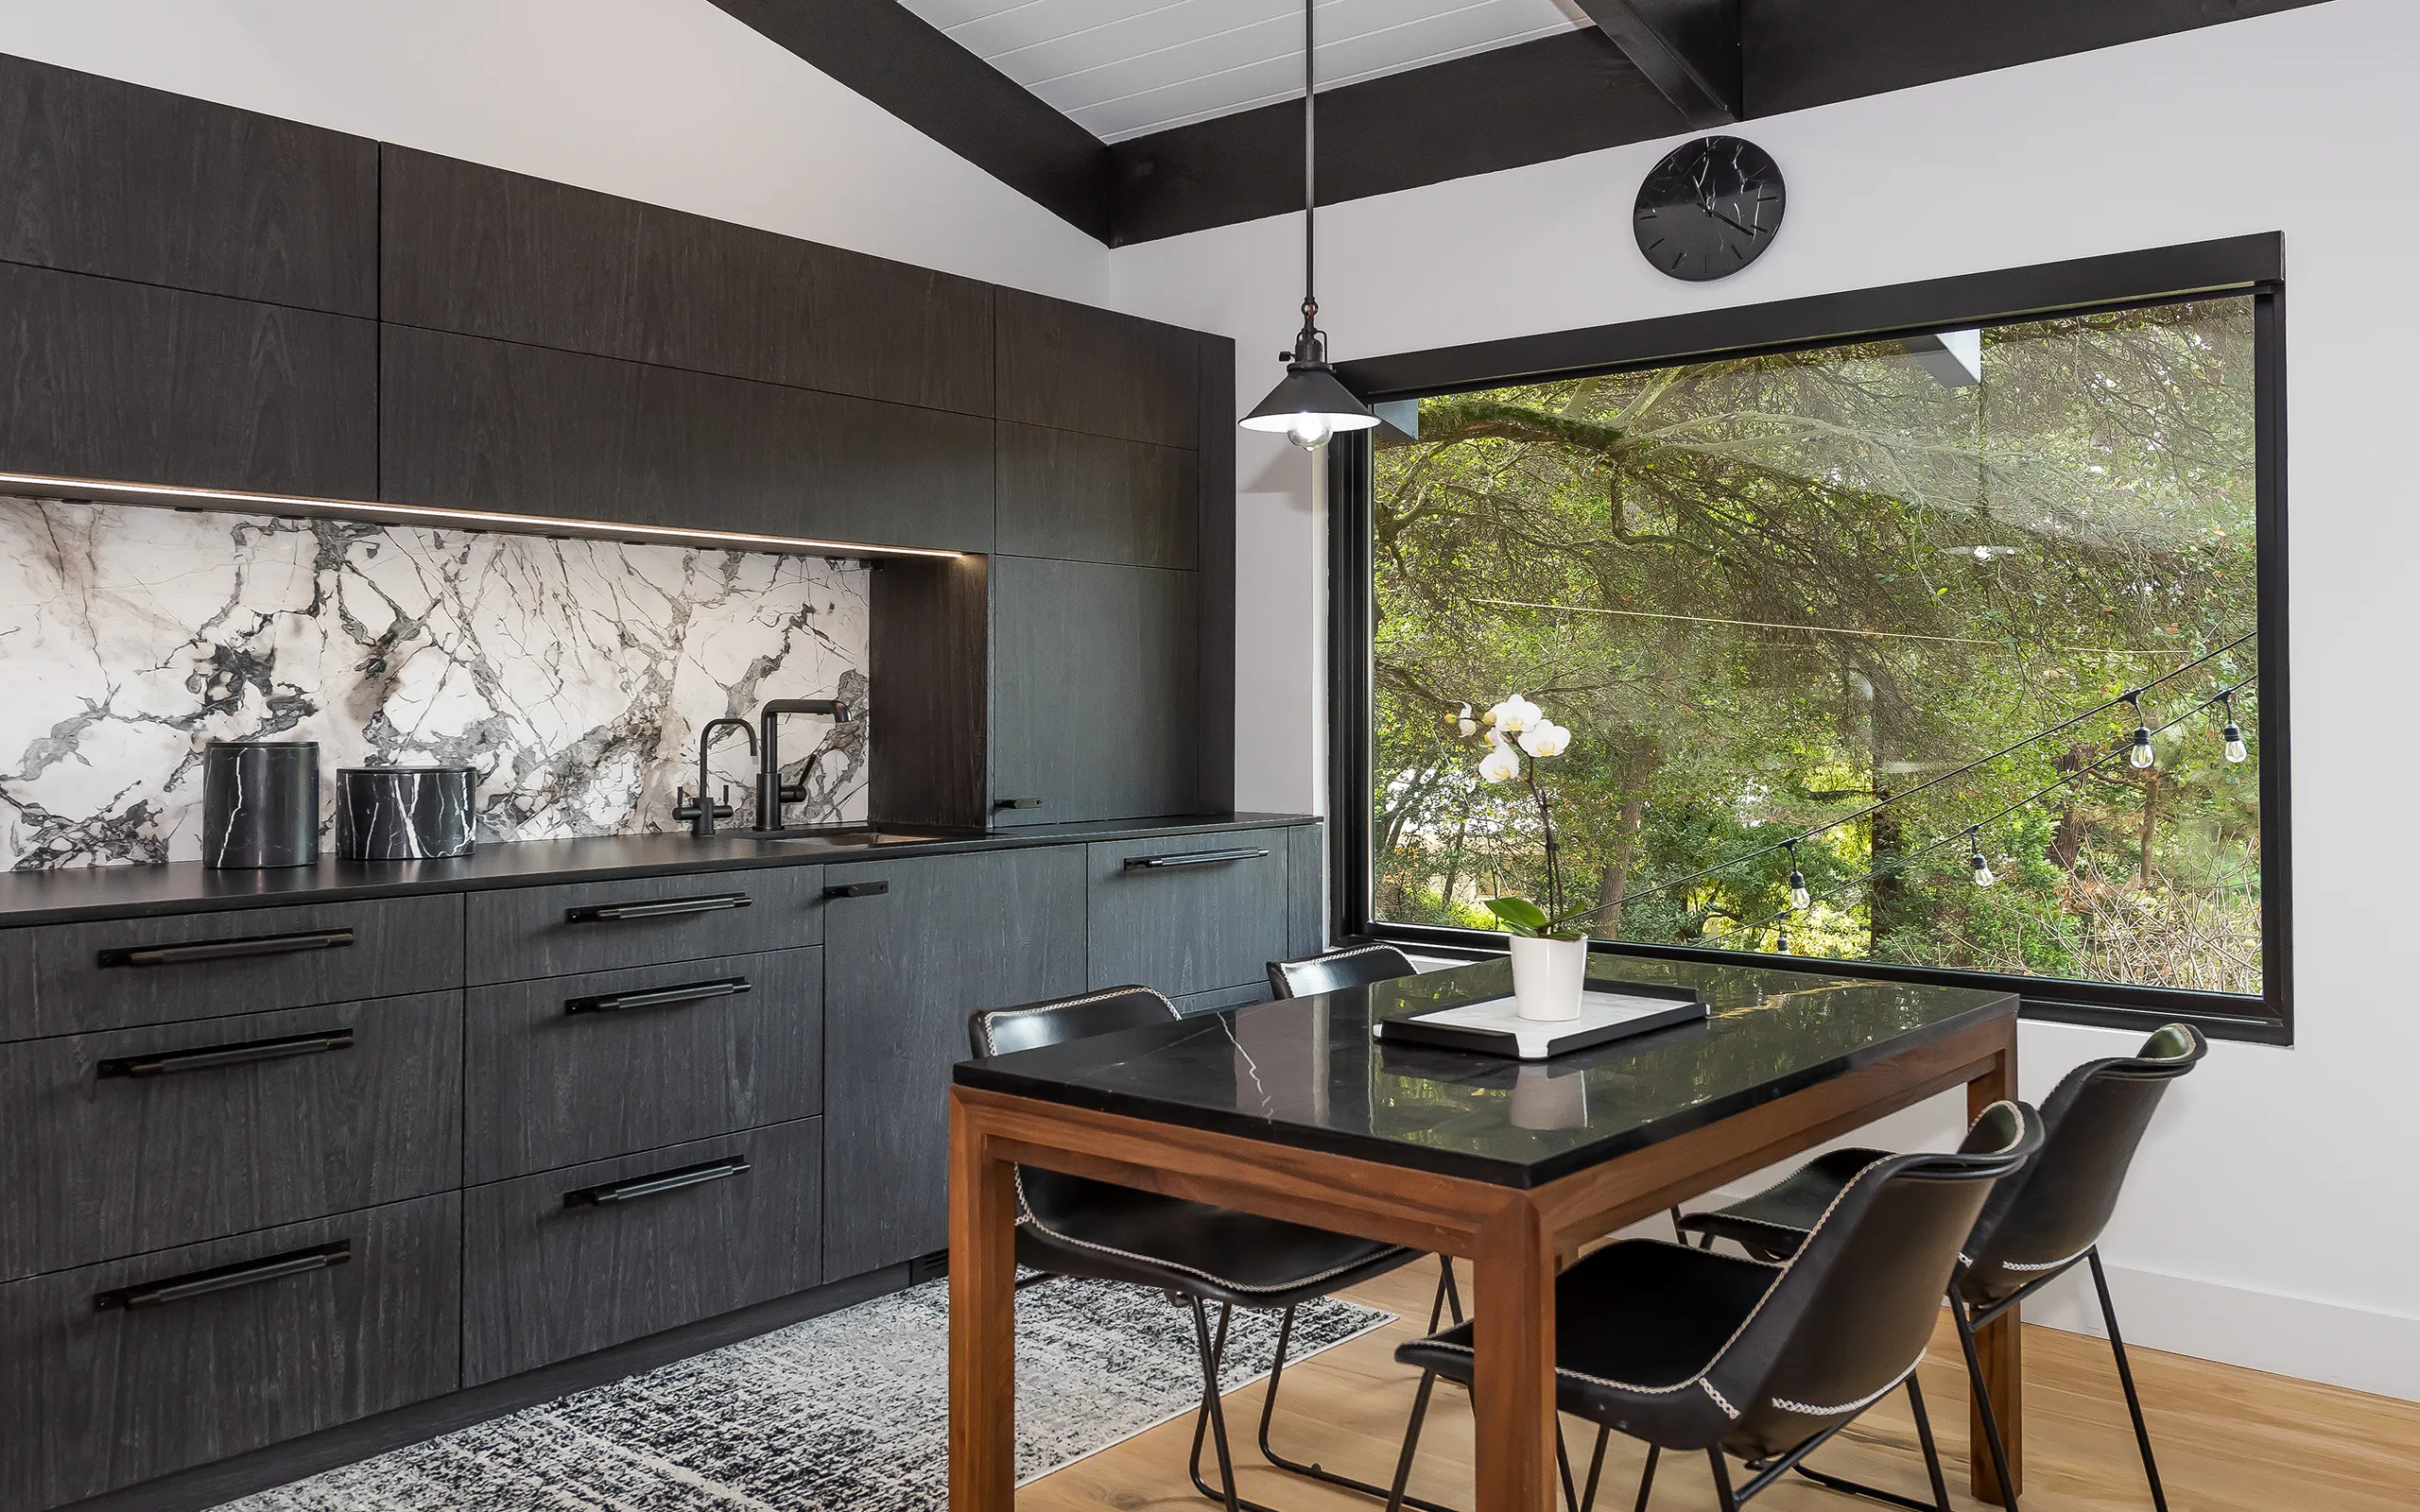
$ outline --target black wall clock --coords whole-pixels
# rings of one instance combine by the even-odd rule
[[[1786,194],[1781,173],[1771,156],[1754,143],[1733,137],[1712,136],[1685,145],[1665,157],[1645,178],[1634,209],[1634,232],[1641,251],[1659,271],[1678,279],[1701,283],[1729,276],[1756,260],[1772,242],[1784,215]]]

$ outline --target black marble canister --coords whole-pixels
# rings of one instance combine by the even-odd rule
[[[316,742],[209,742],[204,750],[202,859],[206,866],[226,868],[276,868],[312,865],[319,857],[320,788]]]
[[[471,853],[475,844],[473,805],[477,774],[468,766],[344,768],[337,771],[337,823],[338,855],[347,860],[367,861],[456,857]]]

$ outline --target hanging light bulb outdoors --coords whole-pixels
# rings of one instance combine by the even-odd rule
[[[2139,702],[2139,692],[2130,692],[2124,696],[2124,700],[2130,705],[2138,722],[2132,737],[2132,746],[2129,755],[2130,765],[2138,769],[2148,769],[2154,765],[2155,759],[2151,733],[2142,714]]]
[[[1804,910],[1811,906],[1811,895],[1803,873],[1798,868],[1796,860],[1797,840],[1786,842],[1791,867],[1787,883],[1789,902],[1793,908]]]
[[[2225,722],[2221,732],[2223,758],[2230,763],[2241,763],[2247,759],[2247,750],[2241,730],[2237,722],[2232,701],[2235,690],[2230,689],[2221,696]]]
[[[1307,451],[1318,451],[1335,433],[1372,428],[1379,423],[1375,415],[1336,377],[1325,354],[1325,335],[1317,325],[1318,305],[1315,296],[1315,95],[1313,35],[1313,0],[1305,0],[1305,295],[1302,307],[1303,324],[1292,352],[1279,354],[1288,365],[1288,375],[1240,424],[1249,430],[1284,433],[1291,443]]]
[[[1970,826],[1967,833],[1970,845],[1969,862],[1974,884],[1979,887],[1990,887],[1996,880],[1979,848],[1979,826]]]

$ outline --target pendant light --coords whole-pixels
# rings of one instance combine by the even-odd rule
[[[1313,11],[1317,0],[1305,0],[1305,291],[1302,308],[1304,323],[1291,353],[1280,353],[1288,365],[1287,376],[1241,423],[1248,430],[1284,433],[1292,443],[1307,451],[1318,451],[1334,433],[1372,428],[1378,423],[1376,416],[1336,377],[1325,356],[1325,334],[1318,328],[1315,285],[1315,105]]]

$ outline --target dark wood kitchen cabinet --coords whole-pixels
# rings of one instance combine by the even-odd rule
[[[1200,362],[1198,335],[1190,330],[1004,287],[996,295],[997,370],[996,415],[1008,421],[1185,449],[1200,447]]]
[[[1086,979],[1082,847],[1060,846],[827,867],[826,888],[858,890],[832,896],[827,906],[824,1275],[835,1280],[946,1247],[947,1092],[951,1065],[969,1055],[967,1021],[972,1011],[1080,992]]]
[[[998,548],[1003,554],[1191,570],[1200,557],[1199,459],[1193,451],[1080,433],[1002,421],[997,430]]]
[[[0,1284],[0,1512],[34,1512],[450,1392],[458,1385],[460,1197],[448,1194]],[[240,1284],[142,1306],[140,1289],[233,1266],[254,1271]],[[277,1268],[276,1262],[311,1263],[316,1269]]]
[[[994,559],[994,795],[996,804],[1039,799],[1039,806],[999,810],[999,824],[1057,823],[1192,813],[1200,807],[1198,576],[1188,572],[1002,556]]]
[[[18,58],[0,55],[0,261],[345,315],[376,316],[378,146],[370,140]]]
[[[394,322],[989,417],[993,407],[993,289],[986,284],[786,236],[390,145],[383,150],[383,318]]]
[[[376,481],[376,327],[369,320],[0,262],[0,469],[37,473],[339,497],[365,498]]]
[[[993,549],[993,421],[967,415],[389,324],[381,352],[380,497],[388,501],[970,551]]]
[[[1129,983],[1143,983],[1176,997],[1265,982],[1267,963],[1288,954],[1288,829],[1261,829],[1094,844],[1087,847],[1088,986],[1096,989]]]

